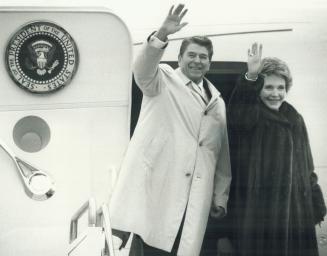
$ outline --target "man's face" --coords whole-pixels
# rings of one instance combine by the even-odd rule
[[[210,63],[208,51],[205,47],[194,43],[190,43],[187,47],[185,51],[182,56],[180,54],[178,58],[179,66],[184,75],[185,75],[192,81],[196,83],[198,83],[202,80],[203,76],[207,73],[210,67]]]

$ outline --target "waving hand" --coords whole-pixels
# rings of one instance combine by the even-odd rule
[[[248,77],[251,78],[256,78],[260,72],[262,67],[261,66],[262,51],[262,47],[261,43],[258,47],[258,43],[253,43],[251,49],[248,49],[248,64],[247,62],[248,70]]]
[[[167,40],[167,36],[171,34],[173,34],[180,30],[185,26],[187,25],[187,22],[181,22],[183,18],[187,12],[187,9],[184,9],[184,4],[179,4],[174,10],[174,6],[171,7],[168,14],[163,23],[156,34],[156,35],[160,40],[165,41]]]

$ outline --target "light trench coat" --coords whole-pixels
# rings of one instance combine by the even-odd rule
[[[139,120],[123,161],[117,183],[110,202],[110,213],[113,228],[138,234],[148,245],[167,251],[171,250],[185,211],[185,219],[178,251],[178,255],[188,256],[199,255],[206,227],[208,217],[212,204],[226,208],[231,178],[229,152],[224,101],[213,85],[208,80],[208,85],[212,95],[211,101],[207,105],[197,100],[193,91],[184,84],[188,82],[179,69],[173,70],[170,66],[159,64],[164,50],[156,48],[146,43],[145,47],[135,62],[134,75],[137,83],[143,93],[143,100]]]

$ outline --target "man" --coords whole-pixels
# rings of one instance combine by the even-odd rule
[[[179,255],[192,256],[199,255],[209,213],[218,218],[225,216],[231,177],[225,110],[225,105],[217,90],[204,76],[209,69],[213,52],[211,41],[205,37],[194,37],[183,40],[178,58],[179,68],[174,71],[170,66],[159,64],[167,43],[168,36],[175,33],[188,23],[180,23],[187,11],[181,3],[176,9],[173,5],[159,30],[150,36],[142,51],[135,61],[134,70],[135,79],[143,94],[142,107],[138,123],[124,159],[116,187],[110,205],[112,224],[114,229],[136,233],[144,248],[144,255]]]

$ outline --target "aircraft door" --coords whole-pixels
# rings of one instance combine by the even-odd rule
[[[121,19],[114,14],[103,9],[39,8],[14,7],[0,10],[0,23],[3,24],[0,41],[3,59],[0,63],[0,140],[7,150],[0,150],[0,194],[2,205],[0,213],[0,255],[65,255],[69,240],[68,234],[71,215],[85,201],[92,197],[100,204],[107,202],[114,183],[112,177],[116,175],[129,140],[130,97],[132,48],[129,31]],[[34,197],[35,192],[44,196]],[[47,194],[48,186],[53,190]]]

